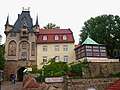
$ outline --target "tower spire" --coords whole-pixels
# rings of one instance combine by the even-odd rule
[[[39,26],[38,19],[38,13],[36,19],[36,24],[34,25]]]
[[[8,13],[7,20],[5,26],[9,25],[9,15]]]

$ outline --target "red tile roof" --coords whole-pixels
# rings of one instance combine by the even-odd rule
[[[120,79],[118,80],[114,83],[107,87],[105,90],[120,90]]]
[[[74,41],[73,32],[69,29],[41,29],[40,28],[39,33],[37,40],[37,43],[74,43]],[[66,35],[67,36],[67,40],[63,40],[62,36],[63,38],[63,35]],[[55,40],[55,35],[58,35],[59,36],[59,40]],[[47,35],[47,40],[43,40],[43,36],[46,35]]]

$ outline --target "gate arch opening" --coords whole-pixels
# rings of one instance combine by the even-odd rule
[[[23,81],[23,77],[24,73],[22,72],[27,68],[24,67],[22,67],[18,69],[17,74],[17,80],[19,81]]]

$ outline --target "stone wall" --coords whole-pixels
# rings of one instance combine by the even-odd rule
[[[109,77],[110,74],[113,74],[120,73],[120,63],[110,62],[99,62],[101,63],[96,62],[92,62],[92,64],[91,62],[89,66],[90,68],[91,74],[89,73],[88,68],[83,68],[83,78],[90,78],[93,77],[91,78],[102,77]]]
[[[67,86],[65,90],[87,90],[87,89],[92,87],[93,88],[96,90],[103,90],[109,85],[113,83],[119,79],[120,78],[98,78],[94,79],[67,79],[66,82],[66,86]]]
[[[93,87],[91,88],[95,88],[95,90],[104,90],[109,85],[113,83],[119,79],[120,79],[120,78],[101,78],[85,79],[77,79],[69,78],[65,78],[65,82],[63,83],[39,83],[38,85],[34,79],[31,79],[37,76],[38,75],[32,75],[28,74],[24,76],[24,80],[23,81],[26,88],[28,87],[29,89],[27,90],[32,90],[30,89],[34,88],[34,90],[52,90],[52,89],[49,88],[54,88],[53,90],[88,90],[86,89]],[[23,89],[26,90],[28,89]]]

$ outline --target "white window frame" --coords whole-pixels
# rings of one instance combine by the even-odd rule
[[[43,56],[43,62],[47,62],[47,56]]]
[[[55,35],[55,40],[59,40],[59,36],[57,35]]]
[[[55,51],[59,51],[59,45],[55,45]]]
[[[63,40],[67,40],[67,36],[65,35],[63,35]]]
[[[47,40],[47,35],[43,35],[43,40]]]
[[[55,56],[55,62],[59,62],[60,60],[60,56]]]
[[[43,46],[43,52],[46,52],[47,50],[47,46],[45,46],[47,45]]]
[[[68,45],[63,45],[63,51],[68,51]]]
[[[62,57],[64,58],[64,62],[68,62],[68,56],[67,56]]]

